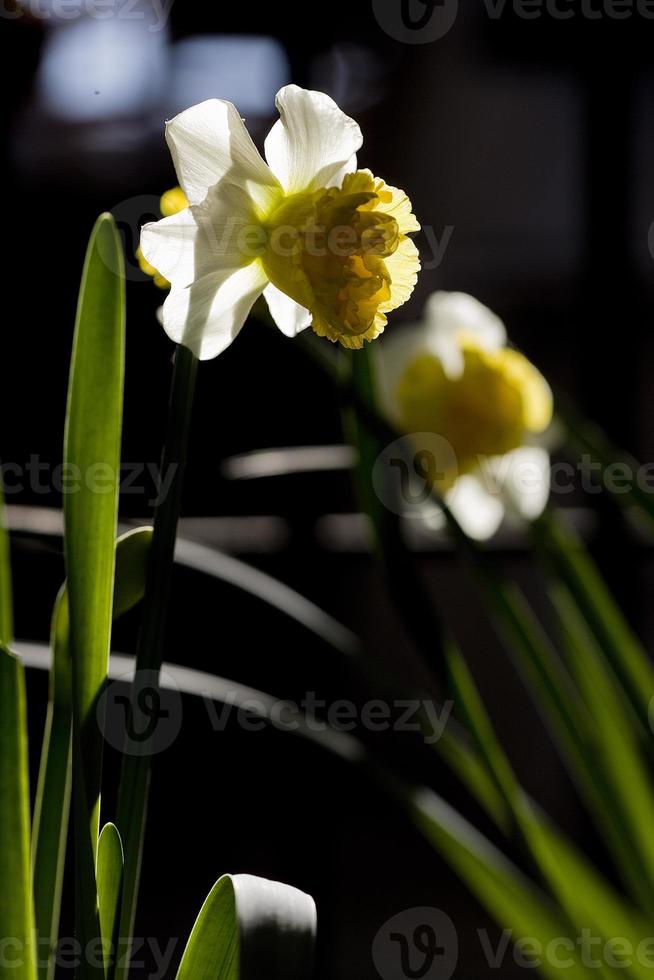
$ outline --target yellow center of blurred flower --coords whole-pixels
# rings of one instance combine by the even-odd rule
[[[387,321],[386,314],[406,301],[416,280],[419,264],[417,250],[406,234],[419,229],[408,199],[402,192],[390,187],[366,170],[345,176],[341,186],[299,193],[286,197],[265,221],[267,243],[262,262],[267,275],[276,286],[312,313],[314,332],[352,348],[361,348],[365,340],[372,340],[382,332]]]
[[[471,339],[460,338],[464,369],[458,378],[447,376],[439,357],[424,352],[410,362],[398,383],[396,391],[400,426],[408,433],[434,432],[448,441],[455,454],[458,470],[434,473],[434,478],[442,492],[456,481],[457,475],[473,471],[488,457],[502,455],[523,445],[529,435],[544,431],[552,419],[552,399],[549,387],[537,369],[520,352],[507,348],[489,351],[477,347]]]
[[[188,200],[181,187],[175,187],[165,192],[161,197],[159,204],[161,213],[164,218],[180,212],[189,206]],[[161,289],[170,289],[170,282],[156,270],[145,258],[139,246],[136,253],[136,257],[139,263],[140,268],[143,273],[153,278],[155,285]]]

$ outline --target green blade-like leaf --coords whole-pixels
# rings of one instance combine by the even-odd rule
[[[448,651],[448,664],[459,707],[464,713],[479,749],[497,786],[507,802],[524,843],[552,892],[564,910],[576,936],[582,936],[584,930],[591,929],[608,943],[618,936],[626,937],[634,950],[648,937],[646,918],[640,916],[618,896],[585,859],[550,823],[523,791],[498,740],[475,683],[459,650],[452,645]],[[627,976],[642,977],[645,971],[641,964],[630,957],[630,961],[623,965]],[[603,976],[615,976],[604,963]]]
[[[69,639],[69,619],[67,591],[64,585],[59,594],[54,609],[51,634],[52,638],[53,662],[50,674],[50,693],[35,806],[33,833],[33,871],[36,929],[40,941],[39,972],[41,980],[53,978],[55,970],[55,959],[52,954],[58,933],[63,875],[70,807],[71,765],[72,687]],[[113,617],[117,619],[139,603],[144,595],[147,561],[152,535],[151,527],[130,530],[116,541],[116,573],[114,587]]]
[[[5,520],[5,507],[1,471],[0,474],[0,644],[10,645],[13,639],[13,614],[12,581],[9,541]]]
[[[5,647],[0,647],[0,883],[0,940],[3,944],[3,955],[10,965],[1,971],[19,980],[36,980],[35,953],[33,942],[33,906],[30,870],[30,829],[26,702],[23,666]]]
[[[566,918],[552,901],[525,876],[496,848],[442,799],[428,789],[410,793],[403,789],[400,793],[415,822],[423,834],[460,876],[499,925],[513,931],[513,941],[526,937],[537,940],[544,952],[550,944],[565,939],[570,940],[569,957],[573,963],[571,968],[563,970],[543,954],[540,970],[543,976],[554,979],[566,974],[576,980],[588,980],[597,972],[584,966],[579,955],[579,950]]]
[[[120,460],[124,363],[125,305],[122,249],[113,218],[109,214],[99,217],[90,239],[81,285],[71,367],[66,424],[64,459],[66,472],[77,477],[76,492],[64,493],[65,553],[70,622],[70,643],[73,685],[73,793],[75,812],[76,911],[79,937],[84,948],[99,941],[95,871],[98,836],[103,741],[97,713],[98,703],[106,678],[111,629]],[[101,972],[84,956],[80,976],[96,977]]]
[[[99,914],[105,966],[105,976],[109,980],[113,973],[113,964],[115,960],[120,911],[124,864],[122,843],[117,828],[110,823],[105,825],[99,838],[97,869],[97,883]]]
[[[192,932],[177,975],[177,980],[269,980],[309,980],[312,974],[313,952],[316,930],[316,909],[311,897],[290,886],[246,875],[223,876],[215,885],[202,908]]]
[[[533,527],[549,561],[567,585],[593,632],[602,651],[610,662],[645,730],[649,731],[649,713],[654,691],[654,667],[623,615],[578,536],[559,516],[547,511]]]
[[[509,812],[504,801],[478,752],[464,739],[464,733],[445,730],[434,746],[436,751],[474,798],[503,832],[507,835],[511,828],[511,821]],[[451,719],[448,728],[453,728]]]
[[[609,670],[591,631],[568,590],[561,583],[550,590],[551,599],[557,613],[563,640],[575,679],[594,720],[594,735],[593,754],[598,775],[604,780],[604,793],[612,808],[618,812],[624,829],[623,839],[633,853],[633,861],[640,869],[638,889],[647,888],[646,898],[651,908],[654,903],[651,883],[654,879],[654,842],[651,831],[654,821],[654,795],[649,771],[641,755],[641,744],[613,674]]]

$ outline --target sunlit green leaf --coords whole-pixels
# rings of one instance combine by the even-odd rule
[[[120,458],[124,362],[125,306],[122,248],[113,218],[107,214],[98,219],[89,244],[81,286],[70,375],[64,454],[65,472],[76,481],[75,488],[64,492],[65,552],[70,624],[70,645],[73,679],[73,794],[76,817],[76,910],[80,938],[84,946],[99,939],[95,878],[95,863],[99,830],[99,808],[103,746],[101,726],[97,717],[98,703],[106,677],[111,630]],[[99,973],[84,957],[80,975],[94,977]]]
[[[649,731],[649,714],[654,692],[654,669],[646,653],[600,575],[580,539],[559,515],[547,511],[535,525],[535,529],[543,545],[548,559],[565,582],[592,630],[603,654],[610,662],[613,670],[623,686],[644,728]]]
[[[123,876],[123,851],[119,833],[113,824],[106,824],[101,832],[99,840],[97,866],[97,884],[99,915],[105,965],[105,974],[108,979],[112,976],[116,952]]]
[[[632,952],[647,939],[648,929],[645,918],[636,913],[635,909],[622,900],[584,857],[548,820],[540,810],[524,793],[498,740],[475,683],[459,650],[452,646],[448,652],[448,661],[459,710],[464,714],[479,749],[497,785],[507,802],[525,846],[557,901],[566,914],[573,934],[578,938],[589,928],[606,943],[618,936],[624,937],[631,945]],[[647,972],[631,953],[619,969],[627,976],[642,977]],[[604,976],[614,976],[613,972],[604,964]]]
[[[33,835],[33,873],[37,932],[42,943],[39,961],[40,980],[54,977],[55,957],[46,955],[49,947],[51,954],[58,932],[70,804],[71,766],[72,684],[69,642],[69,622],[67,590],[63,586],[57,599],[53,615],[51,638],[53,660],[50,676],[50,694],[35,807]],[[152,535],[151,527],[130,530],[116,541],[116,566],[113,613],[115,619],[132,609],[143,598],[148,554]]]
[[[4,961],[2,975],[14,977],[18,980],[36,980],[35,953],[33,942],[33,909],[30,866],[30,806],[27,737],[27,723],[24,672],[21,662],[4,647],[0,647],[0,883],[0,939]]]
[[[177,980],[298,980],[310,980],[312,974],[313,952],[316,930],[316,912],[314,902],[309,896],[290,886],[246,875],[225,876],[218,881],[205,902],[194,927],[177,974]]]

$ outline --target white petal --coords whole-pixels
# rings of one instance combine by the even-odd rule
[[[472,336],[479,347],[486,350],[494,350],[507,345],[507,336],[505,327],[501,319],[475,298],[465,293],[437,291],[427,301],[425,312],[426,330],[429,346],[441,359],[446,373],[453,378],[460,377],[463,371],[463,357],[460,346],[460,338],[464,335]]]
[[[183,287],[213,272],[237,269],[257,255],[256,249],[251,253],[254,243],[254,232],[263,233],[253,211],[253,204],[245,190],[235,185],[222,182],[213,189],[202,205],[190,207],[179,213],[144,226],[141,236],[141,248],[146,260],[176,287]],[[260,239],[260,251],[265,240]]]
[[[301,306],[271,283],[265,289],[263,294],[267,302],[272,317],[279,329],[288,337],[292,338],[311,325],[312,315],[309,310]]]
[[[502,497],[499,493],[489,492],[479,478],[472,474],[465,474],[458,479],[455,485],[446,495],[446,501],[455,517],[467,535],[476,540],[487,540],[495,534],[503,521],[505,509]]]
[[[343,112],[330,97],[323,93],[305,90],[291,84],[278,92],[276,102],[281,118],[273,127],[265,141],[265,154],[270,167],[288,193],[329,186],[344,168],[351,165],[351,159],[363,143],[361,131],[357,123]]]
[[[172,290],[163,306],[163,317],[164,329],[171,339],[188,347],[202,360],[213,358],[228,347],[240,331],[255,301],[263,291],[268,281],[259,262],[255,261],[232,273],[217,272],[198,280],[188,288]]]
[[[502,496],[508,509],[521,518],[530,521],[535,519],[543,512],[549,499],[551,478],[549,453],[542,447],[524,446],[501,457],[496,457],[488,461],[483,467],[483,479],[487,485],[495,484]]]
[[[191,209],[189,208],[174,215],[145,225],[141,231],[140,247],[144,256],[149,263],[170,281],[179,281],[187,284],[192,281],[195,275],[196,260],[196,242],[200,229]]]
[[[252,198],[262,207],[269,203],[279,185],[259,154],[237,110],[230,102],[212,99],[191,107],[166,124],[166,137],[173,159],[179,182],[191,204],[202,204],[210,189],[223,179],[246,187]]]

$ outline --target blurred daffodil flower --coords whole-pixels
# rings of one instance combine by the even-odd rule
[[[507,513],[534,520],[544,509],[549,495],[550,463],[544,435],[553,417],[552,393],[545,379],[526,357],[509,346],[503,321],[469,294],[436,292],[428,299],[423,322],[397,330],[382,342],[378,350],[378,379],[381,404],[390,421],[411,438],[417,453],[429,447],[420,457],[425,477],[439,491],[466,532],[479,540],[494,535]],[[442,515],[437,514],[435,523],[442,523]]]
[[[142,229],[141,257],[172,288],[163,308],[163,325],[169,336],[204,360],[220,354],[236,337],[256,299],[263,293],[278,328],[290,338],[310,325],[319,334],[354,349],[383,332],[388,313],[405,303],[411,294],[419,271],[418,251],[408,235],[420,229],[406,194],[357,167],[356,153],[362,145],[361,128],[326,95],[290,85],[278,92],[277,105],[280,115],[265,142],[266,163],[259,154],[234,105],[213,99],[186,110],[167,124],[166,137],[188,207]]]

